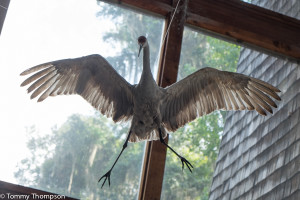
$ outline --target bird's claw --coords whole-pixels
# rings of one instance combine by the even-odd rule
[[[192,173],[192,169],[190,168],[193,168],[192,164],[187,160],[183,157],[180,157],[182,164],[182,171],[184,168],[184,163],[188,168],[191,173]]]
[[[104,185],[107,179],[108,179],[108,183],[110,187],[110,180],[111,170],[108,171],[108,172],[101,177],[98,181],[98,183],[105,177],[104,181],[101,187],[102,189]]]

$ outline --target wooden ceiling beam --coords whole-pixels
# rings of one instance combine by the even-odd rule
[[[270,51],[276,54],[283,55],[300,61],[300,20],[295,19],[260,7],[237,0],[190,0],[188,17],[186,23],[217,34],[235,41],[235,42],[261,48],[264,50]]]
[[[132,8],[136,10],[141,10],[155,14],[161,15],[166,17],[169,13],[173,11],[174,8],[172,6],[172,0],[99,0],[105,2],[112,4],[111,3],[124,6],[127,7]]]
[[[189,0],[187,16],[185,24],[190,25],[211,33],[241,44],[249,45],[278,55],[283,55],[296,60],[300,61],[300,20],[295,19],[254,5],[237,0]],[[145,11],[154,13],[159,15],[166,16],[173,11],[174,7],[171,0],[118,0],[117,3],[132,7],[136,9],[141,9]]]

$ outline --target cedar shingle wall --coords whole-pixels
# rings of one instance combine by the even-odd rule
[[[250,75],[268,82],[276,86],[282,91],[279,96],[283,99],[278,104],[278,108],[274,110],[274,114],[263,117],[252,111],[228,112],[225,126],[211,189],[210,200],[221,199],[227,200],[232,199],[259,199],[263,200],[300,199],[300,65],[244,48],[241,51],[238,67],[238,72]],[[300,0],[277,0],[267,1],[255,1],[254,4],[288,15],[300,19]]]

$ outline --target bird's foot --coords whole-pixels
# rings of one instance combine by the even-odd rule
[[[188,168],[189,170],[192,174],[192,169],[190,168],[193,168],[192,164],[187,160],[183,157],[182,156],[178,157],[181,159],[182,165],[182,171],[184,168],[184,163]]]
[[[98,183],[104,178],[105,178],[103,183],[101,187],[101,189],[104,185],[107,179],[108,179],[108,183],[110,187],[110,180],[111,170],[108,171],[108,172],[101,177],[98,181]]]

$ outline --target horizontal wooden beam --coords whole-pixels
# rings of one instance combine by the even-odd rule
[[[251,4],[243,2],[239,0],[189,0],[187,16],[185,24],[194,26],[203,30],[241,44],[250,45],[279,55],[283,55],[296,60],[300,61],[300,20],[295,19]],[[116,2],[138,9],[140,9],[160,15],[166,16],[175,9],[171,0],[119,0],[114,2]]]
[[[243,43],[253,45],[275,53],[280,55],[284,55],[296,59],[300,61],[300,21],[296,19],[250,4],[237,0],[190,0],[189,9],[189,13],[187,23],[223,36],[227,38],[230,38],[239,43]]]
[[[172,0],[100,0],[98,1],[106,2],[111,4],[115,4],[120,5],[127,7],[132,8],[139,10],[141,10],[155,14],[161,15],[166,17],[169,13],[173,11],[174,8],[172,6]]]
[[[10,183],[2,181],[0,181],[0,199],[27,199],[31,200],[40,199],[56,199],[75,200],[79,200],[74,198],[63,195],[52,193],[36,189]],[[25,195],[29,198],[20,198],[25,196],[19,196],[21,195]]]

